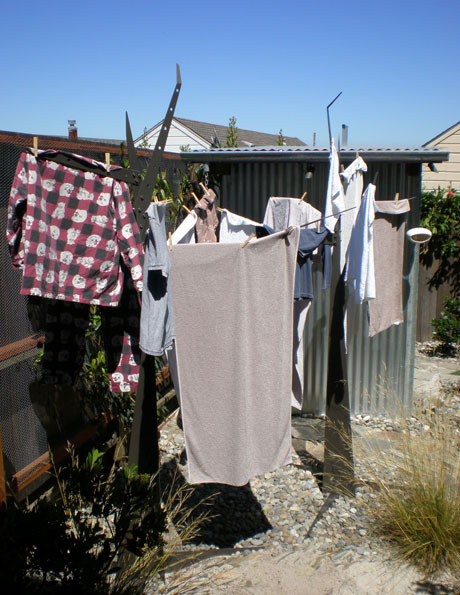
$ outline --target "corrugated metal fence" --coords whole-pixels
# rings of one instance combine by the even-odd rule
[[[406,240],[404,262],[404,308],[405,322],[369,339],[367,318],[363,313],[358,334],[354,338],[349,350],[348,364],[352,413],[369,412],[376,414],[393,413],[411,405],[413,381],[413,372],[417,303],[418,246]],[[308,190],[307,202],[322,210],[326,191],[329,165],[327,161],[314,164],[314,172],[311,179],[306,179],[307,170],[312,165],[305,162],[266,162],[235,162],[227,164],[228,174],[222,176],[221,204],[233,211],[256,220],[262,220],[268,198],[272,196],[299,197]],[[321,290],[322,280],[320,271],[315,271],[316,295],[308,315],[305,333],[305,374],[304,411],[319,414],[324,412],[326,391],[328,340],[330,316],[330,292]],[[414,227],[419,222],[419,202],[421,182],[421,166],[417,163],[368,162],[369,171],[365,176],[365,185],[373,179],[378,170],[377,191],[377,200],[393,200],[396,192],[402,197],[417,197],[412,201],[407,223],[408,227]]]

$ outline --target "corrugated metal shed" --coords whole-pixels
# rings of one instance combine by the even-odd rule
[[[209,163],[211,173],[221,173],[220,204],[235,212],[256,220],[262,220],[268,198],[272,196],[300,197],[304,192],[308,192],[307,200],[318,209],[323,210],[329,169],[329,149],[324,147],[249,147],[234,149],[223,149],[186,153],[181,156],[188,162]],[[406,240],[404,264],[403,292],[405,323],[389,329],[372,338],[368,338],[368,323],[363,313],[359,331],[349,348],[348,369],[351,408],[353,413],[368,412],[375,414],[390,414],[400,410],[402,406],[410,407],[412,398],[417,300],[418,246]],[[409,228],[419,224],[419,201],[421,189],[421,164],[425,162],[437,163],[448,159],[448,153],[432,148],[348,148],[340,150],[340,161],[346,166],[354,159],[358,151],[369,166],[364,181],[365,186],[378,174],[376,200],[393,200],[396,192],[402,197],[413,197],[407,223]],[[327,376],[328,339],[330,316],[330,291],[321,291],[321,271],[315,271],[315,298],[309,313],[305,333],[305,370],[304,411],[319,414],[324,412]]]

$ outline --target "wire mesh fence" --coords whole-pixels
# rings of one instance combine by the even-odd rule
[[[5,232],[7,223],[9,195],[15,172],[17,162],[22,151],[32,145],[32,136],[0,132],[0,421],[5,479],[9,482],[14,475],[28,467],[48,450],[48,446],[64,442],[77,432],[85,420],[80,400],[71,387],[45,386],[38,382],[34,362],[42,347],[44,339],[40,317],[40,309],[31,306],[27,297],[20,294],[21,271],[12,267]],[[106,152],[110,152],[111,163],[121,164],[122,157],[119,147],[98,145],[94,148],[86,141],[69,148],[69,143],[65,138],[61,143],[52,138],[40,137],[39,148],[65,149],[104,162]],[[164,402],[164,397],[171,389],[171,382],[167,367],[160,358],[157,363],[157,389],[158,399]],[[165,159],[162,168],[171,186],[177,184],[177,167],[184,168],[179,159]],[[147,164],[148,156],[141,156],[142,167]]]

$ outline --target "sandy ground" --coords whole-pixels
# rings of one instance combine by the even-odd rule
[[[164,592],[170,594],[181,593],[239,595],[374,595],[439,594],[460,595],[460,577],[440,577],[439,582],[427,580],[411,566],[397,565],[391,558],[391,549],[382,552],[371,560],[367,558],[357,559],[356,555],[346,550],[335,554],[318,554],[311,545],[294,549],[283,554],[269,548],[256,550],[248,554],[221,551],[209,552],[210,557],[186,566],[181,571],[165,576]],[[437,394],[442,382],[448,379],[452,380],[452,372],[460,368],[460,361],[438,361],[419,355],[415,365],[415,396],[422,400]]]

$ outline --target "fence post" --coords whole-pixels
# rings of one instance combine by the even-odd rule
[[[2,437],[1,430],[0,426],[0,509],[2,508],[2,504],[6,506],[6,487],[4,467],[3,458]]]

